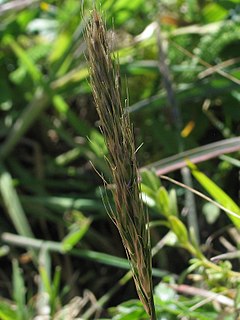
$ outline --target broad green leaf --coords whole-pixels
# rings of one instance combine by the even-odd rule
[[[212,22],[219,21],[223,19],[227,16],[228,12],[228,11],[218,4],[216,3],[210,3],[204,7],[203,11],[203,15],[207,23],[208,22]]]
[[[190,165],[191,171],[196,180],[200,183],[205,190],[220,204],[226,208],[230,210],[239,215],[239,219],[236,217],[229,214],[228,215],[236,227],[240,228],[240,208],[225,192],[210,179],[203,173],[198,170],[197,171],[197,167],[191,164]]]

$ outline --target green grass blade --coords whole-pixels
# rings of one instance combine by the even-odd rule
[[[57,252],[62,254],[66,254],[63,250],[62,243],[51,241],[47,241],[20,236],[8,233],[3,233],[2,240],[10,244],[10,243],[16,246],[26,248],[40,249],[44,244],[44,248],[54,252]],[[128,270],[130,269],[129,262],[127,259],[122,258],[100,252],[90,250],[78,249],[73,249],[70,251],[68,251],[67,254],[93,261],[107,265]],[[157,277],[162,277],[168,274],[168,272],[163,270],[157,269],[153,269],[153,275]]]
[[[15,302],[16,302],[18,310],[18,314],[17,319],[19,320],[23,320],[27,319],[26,310],[26,299],[25,297],[26,291],[23,278],[21,269],[19,267],[17,260],[14,260],[13,263],[13,297]]]
[[[61,281],[61,269],[58,265],[55,270],[55,271],[52,283],[51,297],[50,298],[51,302],[51,306],[52,314],[53,314],[56,308],[57,303],[59,298],[60,285]]]
[[[78,199],[69,197],[65,197],[45,196],[46,197],[40,196],[21,196],[21,200],[23,204],[23,205],[28,204],[33,205],[31,206],[43,205],[47,207],[48,208],[55,210],[60,211],[68,209],[84,210],[95,211],[95,210],[102,211],[104,208],[101,202],[94,199]]]
[[[228,214],[229,217],[232,221],[236,227],[240,228],[240,208],[225,192],[210,179],[203,173],[198,170],[195,166],[191,165],[190,165],[192,172],[192,173],[195,178],[208,193],[220,204],[226,208],[234,212],[239,215],[239,220],[237,217]]]
[[[20,235],[28,237],[33,237],[33,232],[32,234],[31,228],[22,207],[19,198],[15,189],[13,185],[13,181],[10,174],[6,171],[2,164],[1,166],[0,164],[0,190],[3,201],[7,212],[15,228]]]
[[[42,290],[46,291],[49,296],[51,295],[51,285],[48,272],[44,266],[40,266],[39,271],[41,277],[41,281],[44,289]]]
[[[67,236],[63,239],[62,243],[64,251],[67,251],[72,249],[84,236],[87,232],[89,228],[91,223],[91,219],[86,217],[83,215],[79,213],[77,214],[77,218],[78,220],[71,226],[71,230]]]
[[[42,74],[41,73],[36,66],[29,55],[26,52],[15,40],[12,36],[8,35],[9,36],[5,37],[5,43],[9,45],[21,62],[23,64],[33,80],[34,81],[37,83],[41,83],[42,78]]]

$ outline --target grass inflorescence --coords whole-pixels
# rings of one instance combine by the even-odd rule
[[[115,185],[112,189],[115,204],[115,210],[110,210],[110,216],[118,229],[130,263],[138,295],[151,319],[156,319],[153,299],[152,272],[151,251],[148,219],[148,215],[143,205],[140,195],[140,187],[137,170],[136,150],[134,140],[133,129],[128,112],[123,106],[120,91],[120,78],[119,67],[117,59],[112,59],[110,49],[109,41],[104,23],[99,13],[94,10],[87,28],[87,32],[86,36],[88,49],[88,56],[90,68],[92,90],[97,110],[100,120],[100,127],[104,137],[109,152],[108,161],[112,174],[112,179],[111,184]]]

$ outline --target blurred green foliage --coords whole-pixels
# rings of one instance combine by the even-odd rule
[[[136,296],[131,284],[122,280],[128,266],[118,234],[108,218],[102,198],[103,185],[101,176],[110,181],[106,147],[101,134],[89,83],[84,30],[93,1],[64,0],[60,1],[0,1],[0,70],[0,140],[0,187],[1,233],[10,232],[18,235],[18,240],[1,241],[0,319],[28,319],[46,314],[54,319],[61,319],[73,309],[84,318],[146,319],[141,303],[133,300]],[[137,145],[143,144],[137,153],[140,166],[152,166],[153,162],[202,145],[238,136],[240,131],[240,97],[239,93],[240,75],[239,43],[240,33],[240,0],[163,0],[158,2],[153,0],[103,0],[99,6],[105,17],[114,49],[118,55],[122,77],[122,100],[129,96],[128,107],[134,126]],[[153,261],[155,275],[166,276],[159,285],[159,278],[153,278],[156,285],[156,303],[159,319],[174,319],[178,316],[197,319],[215,319],[221,311],[225,319],[235,319],[237,312],[238,281],[234,282],[233,268],[239,269],[239,260],[231,266],[217,265],[216,270],[203,259],[202,250],[207,257],[239,247],[238,229],[228,232],[224,227],[232,221],[217,212],[215,219],[206,219],[202,213],[211,214],[199,199],[196,203],[199,230],[193,230],[183,214],[188,206],[183,197],[183,189],[167,183],[163,185],[152,173],[143,173],[143,189],[150,212],[152,228],[152,242],[154,247],[168,235],[164,248],[157,252]],[[203,173],[195,171],[195,177],[212,196],[224,206],[237,209],[239,152],[229,157],[219,157],[198,165]],[[214,291],[230,297],[233,305],[223,303],[214,298],[201,304],[204,298],[197,294],[187,298],[165,283],[175,284],[184,281],[187,274],[197,270],[201,285],[210,293]],[[160,35],[166,58],[164,63],[172,86],[172,92],[166,89],[164,76],[161,72],[159,46],[157,38],[158,23],[161,27]],[[201,244],[195,242],[194,232],[200,233]],[[218,240],[217,230],[230,245]],[[169,95],[173,93],[175,106],[170,105]],[[197,259],[188,265],[189,253]],[[203,155],[212,155],[209,148]],[[215,276],[206,274],[212,269]],[[107,311],[107,306],[118,306]],[[181,179],[177,171],[174,178]],[[239,224],[232,220],[236,228]],[[200,187],[192,181],[194,187]]]

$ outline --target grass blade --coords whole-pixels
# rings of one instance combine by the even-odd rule
[[[191,171],[193,175],[195,178],[208,193],[220,204],[226,208],[234,212],[239,215],[239,218],[236,217],[232,215],[228,214],[229,217],[232,221],[236,227],[240,228],[240,208],[223,190],[210,179],[203,173],[198,170],[196,166],[190,164]]]
[[[153,163],[140,169],[142,170],[147,169],[154,169],[157,175],[165,174],[182,168],[187,166],[186,158],[192,163],[199,163],[219,156],[228,153],[234,152],[240,150],[240,137],[231,138],[222,140],[183,152],[177,154],[172,156]]]
[[[27,248],[40,249],[43,245],[46,250],[48,250],[53,252],[57,252],[61,254],[66,254],[63,248],[62,243],[51,241],[47,241],[16,235],[8,233],[2,233],[2,240],[8,243],[20,247]],[[124,269],[129,271],[129,264],[128,260],[115,256],[99,252],[89,250],[79,249],[72,249],[71,251],[67,251],[67,254],[96,262],[115,267]],[[162,277],[168,274],[165,270],[153,269],[153,275],[157,277]]]
[[[23,278],[21,269],[19,267],[17,260],[14,260],[13,263],[13,297],[17,305],[18,310],[18,314],[17,319],[19,320],[23,320],[28,318],[26,312],[26,302],[25,297],[26,291]]]
[[[22,207],[19,198],[15,189],[13,185],[13,182],[11,176],[5,169],[2,164],[1,166],[0,164],[0,190],[5,207],[8,214],[15,228],[20,235],[28,237],[33,237],[33,232],[32,234],[31,228]]]

